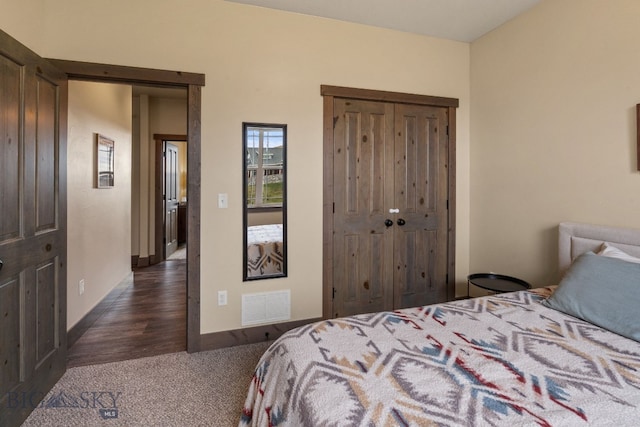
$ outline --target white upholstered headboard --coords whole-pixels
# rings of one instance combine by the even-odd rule
[[[604,242],[608,242],[619,249],[635,257],[640,257],[640,230],[617,227],[594,225],[568,222],[564,222],[559,224],[559,267],[560,277],[562,277],[567,269],[575,258],[583,253],[590,251],[598,252],[601,246]]]

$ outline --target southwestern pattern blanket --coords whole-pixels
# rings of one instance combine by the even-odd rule
[[[258,363],[243,410],[240,425],[267,426],[430,426],[493,426],[538,425],[542,426],[637,425],[640,415],[640,344],[583,321],[542,306],[539,302],[551,293],[552,287],[408,309],[333,319],[304,326],[289,332],[273,343]]]

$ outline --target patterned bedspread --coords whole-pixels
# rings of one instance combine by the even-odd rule
[[[269,426],[509,426],[529,425],[550,426],[640,426],[640,344],[541,305],[539,301],[551,293],[551,287],[395,311],[353,316],[315,323],[292,330],[273,343],[258,363],[243,410],[240,425]]]

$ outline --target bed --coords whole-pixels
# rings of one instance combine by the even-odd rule
[[[380,312],[327,320],[303,326],[288,332],[275,341],[260,359],[249,387],[240,422],[240,426],[380,426],[395,425],[500,426],[531,425],[550,426],[615,425],[619,426],[638,425],[640,418],[640,321],[637,308],[640,304],[640,231],[563,222],[559,228],[559,270],[564,275],[560,285],[389,312]],[[604,308],[606,315],[623,313],[621,324],[612,326],[614,332],[577,316],[547,305],[565,302],[590,307],[590,295],[595,295],[597,309]],[[606,245],[615,254],[599,254]],[[620,304],[621,310],[610,310],[609,303]],[[568,301],[559,297],[568,293]],[[603,277],[612,277],[602,284]]]
[[[283,273],[284,254],[283,249],[283,224],[267,224],[265,225],[249,226],[247,229],[247,277],[259,277]]]

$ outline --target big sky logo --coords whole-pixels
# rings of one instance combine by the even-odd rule
[[[73,393],[61,391],[52,395],[45,399],[43,393],[37,392],[33,392],[29,393],[25,392],[20,393],[12,392],[7,392],[6,407],[14,409],[29,407],[34,408],[38,407],[46,409],[65,408],[92,409],[97,409],[100,416],[104,419],[109,419],[118,418],[118,401],[122,394],[121,392],[107,391],[85,391]]]

